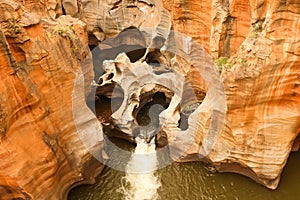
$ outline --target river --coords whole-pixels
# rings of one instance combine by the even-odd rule
[[[154,199],[169,200],[251,200],[255,199],[262,200],[298,200],[300,197],[300,152],[293,152],[290,157],[287,164],[283,172],[281,181],[278,189],[274,191],[266,188],[256,183],[249,178],[233,173],[223,173],[211,172],[204,163],[200,162],[180,163],[175,163],[157,171],[152,173],[157,179],[157,183],[160,187],[155,188],[152,192],[157,190],[157,194],[153,195]],[[83,185],[73,189],[69,194],[68,200],[122,200],[128,199],[124,191],[124,186],[129,188],[125,190],[130,190],[129,185],[124,183],[127,173],[106,167],[102,173],[98,176],[94,185]],[[135,148],[127,142],[115,139],[119,146],[125,147],[133,152]]]

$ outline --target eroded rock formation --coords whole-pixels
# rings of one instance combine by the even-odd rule
[[[72,185],[79,181],[92,182],[95,174],[97,174],[102,165],[95,160],[83,145],[77,134],[72,111],[72,92],[77,71],[81,68],[84,61],[90,53],[88,46],[85,24],[76,19],[63,16],[55,21],[48,19],[41,19],[34,14],[24,12],[24,7],[12,1],[1,1],[1,7],[0,53],[1,71],[0,86],[1,90],[0,107],[0,128],[1,138],[0,153],[1,157],[0,172],[0,199],[61,199],[66,198],[67,192]],[[90,83],[93,78],[92,62],[90,58],[89,67],[82,69],[85,78],[83,84],[87,94],[82,94],[83,103],[90,89]]]
[[[299,132],[299,66],[299,28],[297,24],[299,19],[299,3],[292,1],[236,1],[213,1],[211,6],[205,6],[211,9],[212,22],[210,38],[210,46],[203,42],[204,47],[210,51],[213,57],[227,56],[231,58],[223,64],[222,77],[227,100],[227,111],[225,127],[220,140],[227,144],[220,143],[230,148],[225,151],[221,148],[208,157],[216,164],[220,170],[229,171],[238,171],[249,176],[270,188],[277,188],[279,178],[295,139]],[[185,7],[169,5],[170,13],[185,11],[189,5],[200,9],[204,7],[202,2],[194,3],[185,2]],[[187,12],[187,20],[208,24],[211,22],[205,23],[203,16],[198,22],[195,18]],[[192,29],[192,24],[187,22],[188,30]],[[196,35],[183,31],[189,35],[197,39]],[[235,164],[242,166],[245,170],[235,166]],[[298,142],[294,142],[297,148]],[[191,154],[198,151],[194,150]]]
[[[235,171],[246,175],[271,188],[277,188],[280,175],[299,130],[298,113],[299,115],[298,80],[299,71],[298,66],[298,28],[294,19],[299,19],[298,9],[299,5],[291,1],[284,4],[277,2],[231,1],[233,2],[215,1],[211,4],[200,2],[164,2],[164,6],[170,10],[170,16],[163,19],[171,19],[172,25],[176,31],[184,33],[191,37],[191,41],[196,41],[204,46],[216,60],[218,66],[219,57],[225,61],[221,64],[224,89],[226,96],[226,119],[222,133],[218,139],[215,148],[206,158],[211,162],[221,171]],[[198,160],[205,138],[205,130],[209,130],[209,123],[201,126],[204,130],[197,129],[196,143],[186,152],[186,157],[181,161]],[[183,66],[181,73],[186,72],[187,76],[194,75],[197,70],[192,71],[197,64],[187,58],[189,65],[179,61],[179,66]],[[210,66],[209,57],[203,60],[199,57],[200,67],[204,65]],[[205,13],[211,13],[209,18],[204,14],[198,17],[196,11],[205,9]],[[180,43],[181,39],[175,37],[176,43],[184,49],[185,45]],[[195,83],[199,78],[193,77],[190,82]],[[168,131],[170,140],[172,132],[177,132],[173,129]],[[193,31],[201,28],[200,35]],[[280,110],[287,113],[288,117],[281,114]],[[206,117],[211,116],[211,111],[207,111]],[[287,24],[282,22],[282,18],[286,18]],[[174,124],[177,117],[173,114]],[[200,124],[204,122],[200,120],[196,120]],[[295,150],[299,142],[295,142]],[[211,31],[206,30],[207,25]],[[286,30],[279,32],[280,28]],[[282,32],[287,33],[281,37]],[[186,36],[185,41],[190,40]],[[202,115],[200,119],[206,119]],[[188,57],[193,57],[191,53]],[[289,74],[283,76],[285,72]],[[180,144],[175,146],[180,148]],[[193,85],[202,85],[198,83]],[[282,120],[286,121],[281,124]]]
[[[135,1],[47,1],[43,4],[37,1],[26,2],[2,0],[0,5],[1,13],[0,50],[1,72],[0,123],[1,133],[0,196],[6,199],[18,198],[27,199],[63,199],[70,188],[81,181],[90,182],[102,166],[95,158],[102,160],[109,159],[103,148],[103,127],[112,122],[125,134],[135,137],[135,116],[140,108],[151,100],[155,92],[163,92],[169,105],[159,114],[160,136],[168,139],[170,155],[178,161],[203,160],[212,164],[220,171],[232,171],[246,175],[270,188],[276,188],[290,151],[299,149],[300,115],[300,68],[299,27],[300,3],[292,0],[280,1],[233,0],[229,1],[161,1],[157,0]],[[109,121],[104,117],[99,121],[84,103],[94,89],[95,94],[119,98],[118,106],[108,113]],[[221,72],[220,76],[213,64],[213,58]],[[178,84],[171,88],[175,74]],[[154,84],[162,86],[157,91]],[[186,120],[185,128],[180,126]],[[88,48],[89,43],[92,53]]]

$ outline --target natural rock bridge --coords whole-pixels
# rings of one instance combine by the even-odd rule
[[[157,143],[162,145],[157,151],[163,153],[167,145],[169,155],[178,161],[203,160],[212,164],[220,171],[230,171],[243,174],[272,189],[276,188],[290,152],[299,149],[300,116],[299,27],[299,3],[295,1],[256,1],[248,0],[226,1],[164,1],[153,0],[137,1],[126,0],[120,1],[47,1],[27,1],[1,0],[0,7],[0,90],[0,132],[1,136],[0,155],[0,197],[6,199],[20,198],[27,199],[65,199],[70,188],[82,183],[91,183],[104,166],[93,157],[105,162],[110,159],[106,154],[107,142],[105,138],[107,132],[130,140],[150,127],[136,119],[146,106],[158,104],[152,135],[157,135]],[[113,107],[98,118],[85,103],[95,101],[95,96],[101,100],[111,99]],[[215,69],[212,60],[219,61],[220,75]]]
[[[207,53],[187,36],[168,30],[163,32],[170,32],[165,39],[162,34],[151,35],[152,29],[139,30],[135,28],[123,30],[117,37],[104,42],[93,50],[93,57],[95,72],[103,71],[103,75],[97,76],[89,99],[95,98],[101,105],[99,97],[104,96],[111,99],[111,108],[105,107],[97,112],[104,113],[111,112],[111,116],[106,116],[102,124],[110,129],[109,134],[115,129],[121,132],[113,136],[131,139],[138,136],[145,137],[149,140],[157,134],[157,143],[165,147],[159,151],[168,151],[173,160],[183,159],[190,151],[199,155],[192,159],[199,159],[205,157],[209,159],[208,155],[217,144],[225,122],[226,101],[222,83],[211,59]],[[142,108],[153,100],[153,96],[159,92],[166,96],[168,105],[166,109],[162,109],[156,116],[150,116],[152,122],[157,120],[156,128],[148,125],[142,126],[138,123],[137,116]],[[89,105],[94,111],[95,102],[91,101]],[[160,107],[152,108],[153,113],[158,111]],[[74,98],[76,98],[77,90],[73,91]],[[171,163],[160,163],[162,167]],[[122,54],[122,47],[128,47]],[[136,52],[145,52],[140,54],[138,59]],[[226,151],[226,145],[221,147]],[[98,134],[104,134],[103,130]],[[100,130],[104,128],[100,125]],[[113,109],[108,111],[104,109]]]

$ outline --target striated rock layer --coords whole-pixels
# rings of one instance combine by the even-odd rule
[[[1,1],[0,8],[1,23],[0,36],[0,89],[1,93],[0,102],[0,130],[1,136],[0,155],[1,159],[0,166],[0,199],[61,199],[66,198],[68,189],[77,181],[92,182],[102,165],[96,161],[84,147],[77,134],[72,111],[72,95],[76,73],[82,66],[83,61],[90,55],[89,51],[85,24],[78,20],[68,17],[60,17],[54,21],[49,19],[42,19],[34,13],[25,12],[26,8],[12,1]],[[90,89],[90,83],[93,78],[92,64],[90,60],[88,68],[82,69],[85,79],[86,96]],[[82,100],[86,99],[83,93]]]
[[[235,0],[231,1],[212,1],[211,5],[204,5],[211,9],[211,19],[207,23],[204,17],[199,19],[194,15],[186,20],[195,21],[207,24],[212,23],[210,35],[206,35],[206,39],[202,38],[203,42],[194,34],[189,32],[194,26],[182,31],[196,39],[209,51],[214,58],[224,56],[228,57],[221,65],[222,71],[221,75],[227,100],[227,109],[225,126],[215,149],[207,158],[221,171],[231,171],[244,174],[272,189],[276,188],[280,179],[280,175],[292,148],[297,149],[299,145],[299,139],[295,141],[300,129],[299,113],[300,109],[299,102],[299,76],[300,72],[299,63],[299,33],[300,29],[298,24],[300,13],[300,3],[293,1],[244,1]],[[172,14],[185,11],[187,6],[203,8],[203,2],[185,2],[185,7],[177,6],[176,0],[173,4],[165,3]],[[195,148],[188,152],[187,160],[199,159],[193,154],[198,154],[199,150]],[[181,17],[188,16],[190,12],[185,12]],[[210,46],[205,41],[210,39]],[[220,59],[216,59],[216,64],[219,64]],[[173,20],[180,18],[176,16]]]
[[[293,146],[295,139],[300,131],[300,124],[299,117],[300,109],[299,84],[300,80],[299,55],[299,33],[300,29],[298,23],[300,16],[300,4],[293,1],[271,1],[258,2],[256,1],[250,1],[252,17],[252,27],[248,36],[242,44],[235,55],[228,60],[232,63],[232,69],[224,69],[222,72],[227,100],[228,111],[227,116],[232,136],[226,136],[234,139],[235,146],[230,153],[229,157],[237,159],[242,166],[247,166],[260,178],[260,182],[273,189],[277,187],[281,171],[286,163],[287,158]]]
[[[170,29],[166,20],[171,20],[171,27],[176,31],[181,32],[192,38],[185,37],[185,42],[191,41],[203,46],[211,55],[220,69],[226,97],[226,119],[220,135],[212,140],[206,132],[211,128],[212,113],[209,109],[192,122],[196,127],[197,133],[194,137],[194,142],[189,150],[184,149],[186,156],[178,161],[203,160],[213,163],[221,171],[232,171],[244,174],[248,176],[270,188],[277,188],[281,172],[292,148],[297,149],[299,145],[299,139],[294,142],[300,130],[299,117],[299,55],[299,40],[298,36],[299,4],[293,1],[237,1],[215,1],[211,2],[179,1],[162,1],[163,5],[169,12],[160,8],[160,2],[152,1],[152,8],[157,9],[159,16],[151,15],[155,25],[162,28],[155,30]],[[199,77],[193,77],[202,66],[211,66],[209,55],[206,61],[200,56],[198,60],[192,55],[198,51],[193,48],[186,58],[188,65],[178,57],[175,62],[179,65],[179,71],[187,75],[190,82],[197,88]],[[205,149],[205,141],[216,143],[214,149],[202,159],[202,154]],[[172,135],[176,129],[166,129],[170,144],[175,137],[176,141],[185,139]],[[126,1],[116,3],[120,6],[113,7],[116,12],[121,9],[126,13],[127,6]],[[181,44],[182,39],[175,36],[175,44],[183,50],[190,45]],[[170,42],[170,37],[160,31],[155,32],[166,39],[165,45],[168,49]],[[121,21],[130,17],[133,13],[122,15],[117,19]],[[175,148],[183,150],[179,141],[177,145],[170,145]],[[215,95],[211,97],[215,102],[222,101]],[[137,27],[141,30],[148,31],[141,27]],[[132,20],[130,26],[135,26]],[[175,121],[177,116],[173,115]]]
[[[167,69],[156,68],[156,72],[150,69],[158,63],[166,65],[168,72],[173,70],[186,78],[175,95],[164,88],[160,89],[167,93],[170,105],[159,117],[162,132],[159,137],[168,138],[170,155],[179,162],[201,160],[211,163],[220,171],[229,171],[241,173],[272,189],[276,188],[290,151],[299,149],[300,115],[300,57],[299,23],[300,3],[292,0],[280,1],[257,0],[169,1],[150,0],[140,1],[96,1],[92,0],[80,1],[60,1],[50,0],[43,3],[36,1],[13,1],[1,0],[0,7],[0,77],[0,131],[1,135],[0,156],[0,196],[4,199],[20,198],[25,199],[64,199],[70,188],[83,182],[91,182],[102,166],[95,158],[104,160],[108,158],[103,148],[102,126],[84,103],[90,92],[92,80],[96,81],[96,86],[102,86],[109,82],[110,72],[103,75],[103,64],[116,63],[117,67],[104,70],[114,69],[115,75],[133,66],[141,76],[134,74],[140,82],[151,79],[136,65],[140,64],[154,77],[169,77],[160,74]],[[121,124],[119,116],[126,116],[131,121],[126,121],[120,131],[134,137],[132,126],[134,113],[133,105],[121,104],[120,109],[112,113],[112,123]],[[125,92],[126,100],[136,100],[136,106],[141,103],[139,98],[130,97],[134,90],[138,91],[153,92],[153,86],[133,85],[129,87],[132,91]],[[186,131],[178,122],[179,118],[190,111],[186,118]],[[99,88],[95,94],[108,94],[105,88]],[[88,44],[92,47],[98,46],[93,53],[93,64]],[[170,88],[171,81],[156,79]],[[128,88],[122,86],[122,79],[114,78],[121,88]],[[220,77],[213,64],[213,59],[221,72]],[[135,50],[140,55],[136,58],[129,53]],[[191,87],[195,93],[195,98],[190,98]],[[180,31],[184,36],[175,33]]]

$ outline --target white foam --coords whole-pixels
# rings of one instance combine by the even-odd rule
[[[156,155],[154,139],[149,143],[146,143],[145,140],[137,138],[137,145],[135,150],[130,160],[127,165],[126,170],[126,175],[123,179],[122,186],[122,190],[125,195],[125,200],[156,200],[160,198],[157,192],[158,189],[161,185],[160,181],[157,176],[155,176],[154,172],[157,166],[157,159]]]

